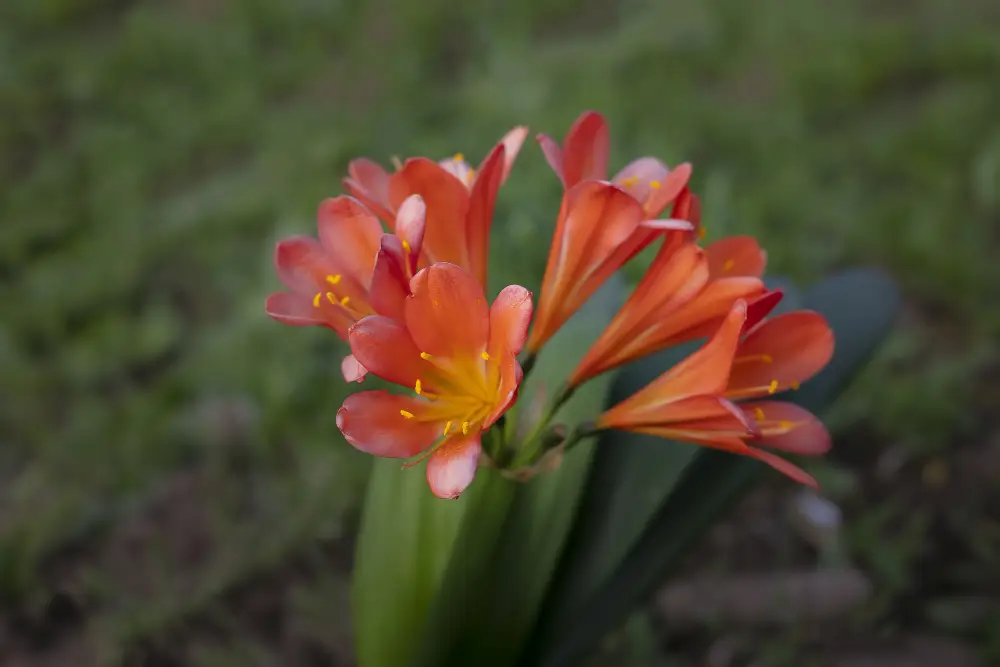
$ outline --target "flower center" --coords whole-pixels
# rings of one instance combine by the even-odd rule
[[[428,408],[418,416],[421,421],[444,422],[443,435],[468,434],[479,428],[495,409],[500,397],[500,380],[498,371],[490,366],[488,352],[482,351],[478,357],[437,357],[422,351],[421,358],[430,363],[431,370],[423,380],[417,378],[413,392],[429,401]],[[411,420],[415,415],[401,410],[402,416]],[[433,385],[435,392],[426,391],[425,383]]]

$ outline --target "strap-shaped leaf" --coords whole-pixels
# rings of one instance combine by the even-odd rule
[[[469,508],[434,606],[413,667],[512,666],[534,625],[545,593],[573,521],[592,458],[592,448],[579,447],[567,455],[557,470],[539,475],[526,483],[514,483],[501,478],[495,471],[481,471],[492,478],[485,493],[478,494]],[[548,342],[522,389],[517,408],[522,414],[538,401],[545,401],[563,382],[624,300],[624,282],[616,275]],[[605,402],[608,378],[584,385],[561,409],[554,420],[569,427],[594,418]]]
[[[540,664],[546,667],[568,667],[627,616],[631,609],[647,595],[679,561],[701,534],[747,490],[763,467],[756,461],[712,450],[700,450],[646,526],[641,536],[598,588],[567,620],[542,635],[534,645],[540,650],[524,664]],[[836,337],[836,351],[830,364],[799,391],[781,397],[820,414],[847,385],[889,332],[899,306],[899,295],[892,281],[879,271],[861,269],[843,272],[828,279],[809,291],[803,300],[803,306],[818,311],[827,317]]]

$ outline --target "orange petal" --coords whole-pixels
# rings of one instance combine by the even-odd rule
[[[489,337],[489,310],[482,288],[469,272],[453,264],[436,263],[420,271],[411,281],[410,287],[412,294],[405,302],[405,313],[406,325],[420,351],[436,356],[453,357],[477,357],[485,350]]]
[[[365,158],[361,158],[351,161],[348,166],[349,177],[343,180],[344,186],[366,206],[387,224],[391,225],[394,219],[389,202],[389,173],[378,164]]]
[[[488,350],[490,355],[499,354],[505,351],[515,355],[521,351],[527,338],[527,334],[533,311],[532,293],[524,287],[517,285],[511,285],[501,290],[491,306],[489,315],[490,323],[490,339]]]
[[[437,497],[445,499],[457,499],[473,480],[476,472],[481,451],[480,434],[466,438],[456,437],[447,439],[429,458],[426,471],[427,479],[432,491]]]
[[[342,374],[346,382],[362,382],[367,374],[367,370],[361,365],[353,355],[348,355],[341,361],[341,368]]]
[[[355,280],[360,285],[366,289],[370,282],[376,254],[379,248],[379,242],[383,232],[382,227],[375,215],[354,198],[345,196],[323,200],[319,206],[318,217],[319,240],[324,250],[342,268],[342,272]]]
[[[395,234],[403,242],[409,246],[408,260],[410,268],[415,266],[421,252],[425,230],[427,209],[423,199],[418,195],[412,195],[403,201],[397,212],[395,226]]]
[[[819,488],[818,482],[814,478],[799,467],[782,458],[768,452],[750,446],[745,454],[759,460],[781,473],[789,477],[797,482],[811,487],[815,489]]]
[[[610,137],[607,123],[601,114],[591,111],[586,111],[578,118],[568,132],[562,147],[562,166],[564,177],[564,187],[568,189],[585,180],[598,180],[607,178],[610,143]]]
[[[404,305],[406,298],[410,293],[405,264],[408,260],[400,238],[394,235],[387,234],[382,237],[382,246],[377,254],[370,289],[370,302],[376,313],[403,322],[405,317]]]
[[[703,346],[639,391],[604,414],[600,423],[621,426],[630,423],[650,423],[677,418],[672,404],[693,397],[718,397],[726,386],[733,358],[746,312],[746,302],[738,301],[732,308],[714,336]]]
[[[825,319],[817,313],[803,310],[783,314],[763,322],[749,332],[738,348],[726,393],[730,396],[744,398],[772,394],[790,387],[794,387],[812,377],[828,363],[833,354],[834,344],[833,334]]]
[[[421,421],[419,417],[427,402],[415,397],[390,394],[382,389],[357,393],[346,398],[336,417],[337,426],[350,444],[361,451],[377,456],[389,458],[408,458],[416,455],[433,445],[440,434],[440,424],[432,421]]]
[[[644,212],[636,200],[610,183],[586,181],[566,192],[561,209],[548,259],[537,320],[529,342],[529,349],[536,351],[600,286],[627,258],[622,246],[630,243],[639,225],[644,219]]]
[[[749,331],[760,323],[779,304],[783,297],[783,291],[779,289],[767,291],[748,301],[748,309],[747,320],[744,326],[744,332]]]
[[[484,420],[483,429],[489,428],[500,416],[504,414],[515,401],[523,374],[522,370],[514,355],[508,351],[502,351],[497,356],[491,355],[490,364],[495,364],[495,372],[499,378],[498,385],[498,392],[499,398],[495,410]]]
[[[435,162],[425,158],[413,158],[407,160],[402,170],[392,175],[389,185],[390,202],[397,207],[408,197],[416,193],[422,197],[426,206],[426,226],[424,238],[424,251],[432,261],[450,262],[465,267],[469,266],[466,238],[466,216],[469,205],[469,195],[465,185]]]
[[[831,449],[831,439],[828,431],[819,419],[809,411],[795,404],[779,401],[754,401],[739,405],[745,414],[756,422],[760,435],[754,442],[771,449],[802,455],[815,456],[824,454]]]
[[[275,263],[280,280],[291,290],[301,295],[310,297],[324,285],[326,276],[340,273],[341,267],[325,252],[316,239],[305,236],[294,236],[282,240],[277,244],[275,252]]]
[[[728,277],[762,277],[766,264],[766,254],[760,247],[756,239],[750,236],[733,236],[720,239],[710,244],[706,248],[710,270],[713,279]]]
[[[346,339],[347,329],[356,321],[344,309],[338,306],[332,306],[325,301],[321,303],[319,308],[315,307],[313,301],[300,294],[285,292],[278,292],[268,296],[265,305],[265,311],[272,318],[284,324],[294,326],[325,325],[336,331],[340,337]]]
[[[349,331],[349,341],[353,355],[369,372],[388,381],[409,388],[413,387],[417,379],[424,379],[424,383],[429,383],[430,365],[420,357],[420,352],[402,323],[383,316],[376,315],[366,317],[357,322]]]
[[[563,157],[562,150],[558,143],[549,136],[543,133],[539,133],[536,137],[536,141],[538,142],[549,165],[556,174],[565,187],[565,180],[563,170]]]
[[[648,218],[656,218],[684,191],[691,176],[692,168],[687,162],[677,166],[674,170],[670,170],[660,161],[651,157],[644,157],[636,160],[628,165],[614,177],[613,182],[623,188],[643,205]]]
[[[489,238],[497,193],[502,181],[505,156],[505,146],[501,143],[494,148],[481,165],[469,195],[469,207],[466,219],[466,235],[468,247],[469,267],[481,285],[486,286],[489,244]]]
[[[528,128],[524,126],[517,126],[504,135],[500,142],[504,148],[504,166],[501,178],[501,183],[505,182],[508,176],[528,134]]]

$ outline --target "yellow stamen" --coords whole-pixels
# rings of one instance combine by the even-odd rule
[[[335,295],[331,292],[327,292],[326,295],[327,300],[332,304],[336,304],[337,302]]]
[[[403,417],[407,419],[411,419],[415,416],[410,411],[400,409],[400,413]]]
[[[653,189],[658,189],[661,187],[661,183],[658,181],[656,181],[655,180],[650,182],[650,187]]]
[[[744,363],[758,361],[768,364],[773,363],[773,358],[767,354],[760,354],[758,355],[745,355],[734,359],[734,364],[739,363]]]
[[[735,263],[734,260],[730,259],[725,262],[723,267],[723,271],[726,272],[730,271],[733,267]]]
[[[784,431],[789,431],[795,425],[790,421],[783,420],[779,422],[779,428]]]
[[[768,388],[768,392],[769,394],[773,394],[777,392],[779,385],[779,384],[777,380],[772,380]]]
[[[698,234],[699,240],[704,240],[707,234],[707,229],[703,226],[699,228]]]
[[[403,248],[406,253],[410,253],[411,251],[411,246],[409,242],[405,240],[402,240],[402,244]]]
[[[462,431],[463,435],[467,435],[469,431],[470,426],[470,422],[467,421],[462,423]]]
[[[484,360],[489,361],[490,357],[487,351],[482,351],[480,357]]]
[[[452,421],[448,421],[445,426],[444,429],[443,433],[444,435],[448,435],[450,429],[453,422]]]
[[[420,357],[424,360],[429,360],[431,359],[431,355],[425,352],[420,352]]]
[[[416,394],[420,395],[422,392],[422,387],[420,379],[417,379],[415,383],[414,390]]]
[[[341,280],[342,277],[339,273],[334,275],[330,275],[326,276],[326,281],[331,284],[336,286]]]
[[[350,300],[349,296],[344,296],[340,301],[340,305],[342,306],[346,306]]]
[[[466,178],[470,183],[474,180],[476,173],[475,169],[470,168],[468,174]]]
[[[318,308],[320,306],[320,302],[322,295],[322,293],[318,292],[313,299],[313,303],[314,307]]]
[[[402,170],[403,166],[402,162],[398,156],[393,156],[389,159],[397,171]]]
[[[755,418],[759,421],[764,421],[765,417],[764,411],[760,408],[759,407],[755,408]]]
[[[464,156],[463,154],[459,152],[460,153],[455,153],[453,157],[453,161],[460,162],[464,161]]]
[[[637,176],[630,176],[624,180],[622,184],[626,187],[631,187],[636,184],[639,180]]]

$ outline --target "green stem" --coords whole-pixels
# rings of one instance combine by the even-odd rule
[[[558,390],[542,415],[528,436],[524,439],[514,460],[515,467],[529,462],[536,456],[538,447],[537,443],[548,425],[559,410],[573,395],[575,388],[564,384]]]

